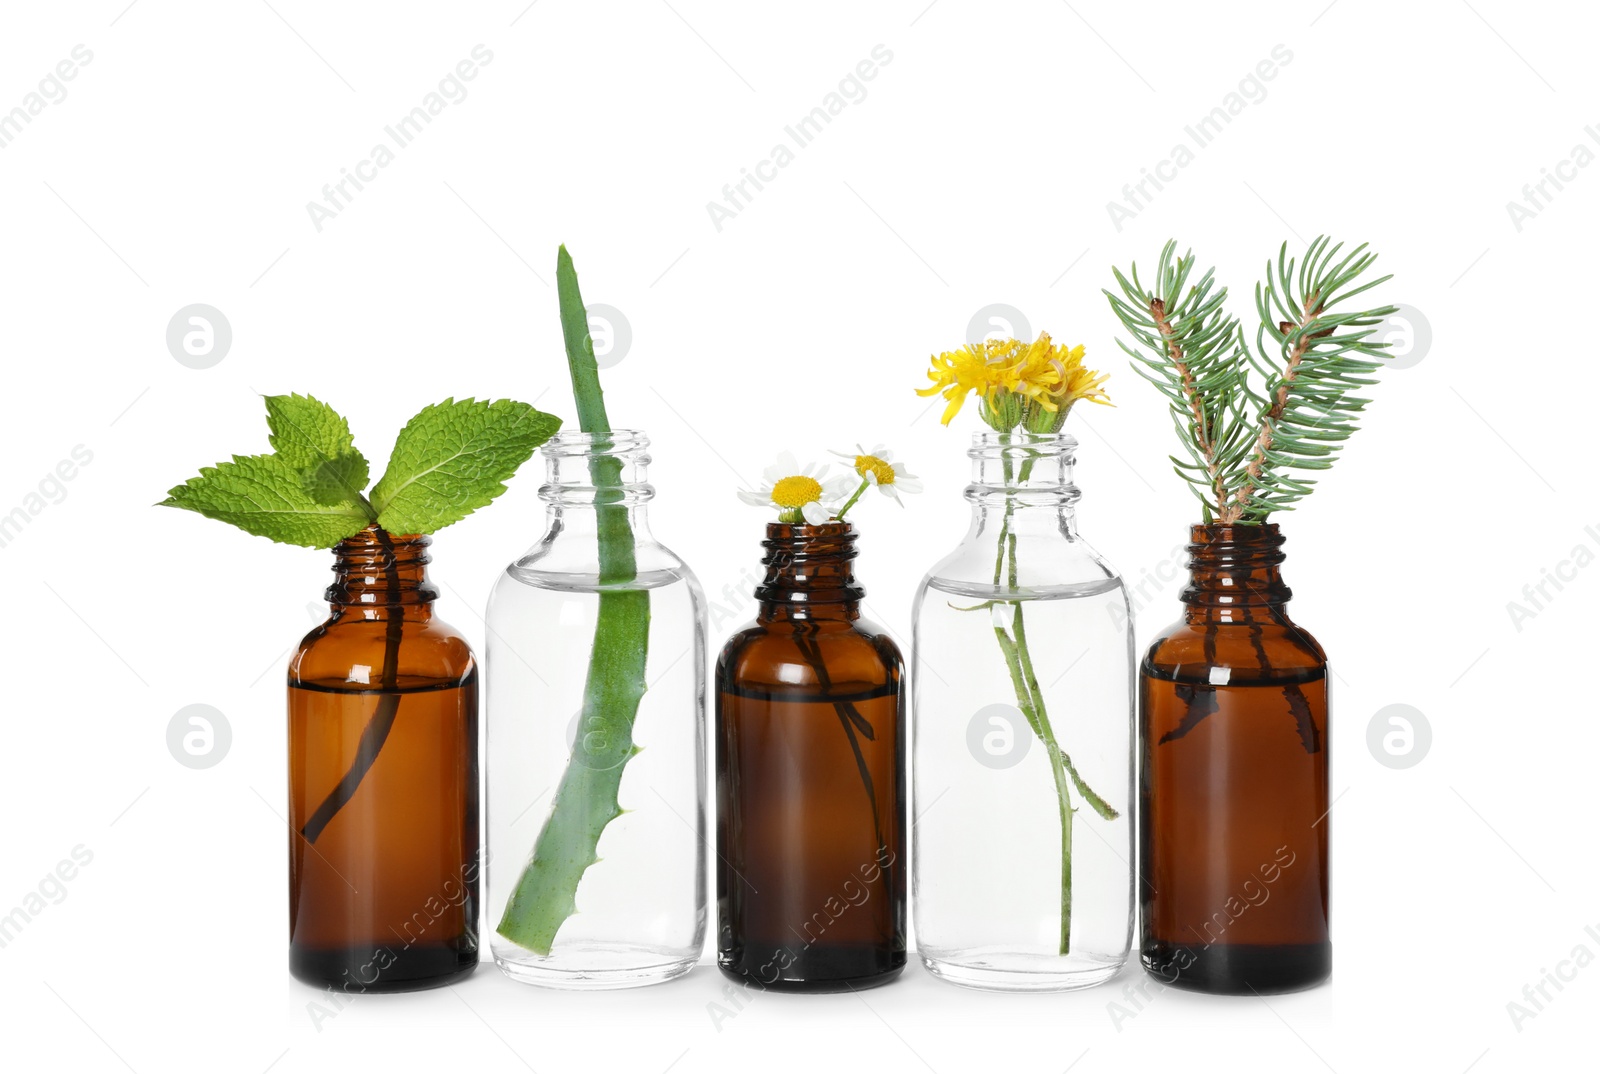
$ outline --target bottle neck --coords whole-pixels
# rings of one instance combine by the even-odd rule
[[[546,481],[538,493],[546,504],[549,534],[594,537],[602,530],[615,531],[624,521],[636,540],[648,534],[646,506],[656,493],[647,480],[649,438],[637,430],[614,430],[606,434],[562,433],[550,439],[540,450],[546,461]]]
[[[432,542],[428,535],[393,536],[374,524],[335,546],[334,581],[325,592],[325,598],[337,611],[399,607],[429,609],[439,592],[428,579],[426,568],[431,559],[428,549]]]
[[[973,507],[975,533],[984,532],[997,510],[1003,514],[1008,535],[1076,535],[1075,505],[1082,494],[1072,479],[1077,441],[1069,433],[1033,434],[1020,431],[1005,434],[990,432],[974,434],[968,455],[972,462],[972,479],[964,494]]]
[[[859,618],[864,589],[854,579],[853,564],[858,554],[854,524],[846,522],[830,522],[815,526],[771,522],[767,528],[764,582],[754,592],[759,602],[758,621],[764,624],[780,621],[821,620],[853,620]]]
[[[1291,590],[1282,582],[1279,567],[1286,557],[1281,550],[1284,540],[1276,523],[1254,525],[1204,524],[1191,527],[1191,542],[1188,546],[1190,581],[1180,594],[1189,620],[1282,619],[1282,607],[1291,597]]]

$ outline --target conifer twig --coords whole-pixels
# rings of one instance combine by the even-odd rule
[[[1377,326],[1396,306],[1346,310],[1349,300],[1389,280],[1389,275],[1359,283],[1376,258],[1363,243],[1341,256],[1343,245],[1320,235],[1301,259],[1289,258],[1285,242],[1255,293],[1259,324],[1254,353],[1245,344],[1237,321],[1225,314],[1226,287],[1213,291],[1213,271],[1185,290],[1195,262],[1192,252],[1176,259],[1173,241],[1162,248],[1155,289],[1142,286],[1135,266],[1127,275],[1113,268],[1121,293],[1104,292],[1135,345],[1117,341],[1134,361],[1134,370],[1161,390],[1189,460],[1172,458],[1176,470],[1200,499],[1205,523],[1260,524],[1274,511],[1287,510],[1314,489],[1315,479],[1292,472],[1328,469],[1369,401],[1352,393],[1371,385],[1386,343],[1371,340]]]

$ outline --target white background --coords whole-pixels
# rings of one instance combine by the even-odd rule
[[[1561,167],[1571,180],[1518,229],[1505,205],[1600,135],[1589,5],[1325,0],[1222,4],[938,0],[812,4],[499,2],[467,5],[101,0],[6,6],[0,31],[0,110],[16,106],[80,43],[94,58],[0,153],[5,411],[0,426],[0,514],[19,506],[78,444],[94,456],[7,546],[0,912],[20,903],[80,843],[94,858],[0,953],[5,1065],[136,1071],[496,1070],[1074,1069],[1507,1071],[1590,1063],[1600,969],[1589,964],[1519,1027],[1506,1006],[1581,946],[1600,956],[1600,875],[1593,854],[1595,596],[1600,567],[1576,567],[1536,610],[1522,590],[1600,539],[1592,464],[1593,251],[1600,168]],[[359,1000],[317,1027],[287,969],[282,666],[327,581],[328,553],[273,545],[154,502],[203,463],[267,449],[259,393],[310,391],[344,411],[376,469],[406,416],[446,395],[524,398],[570,417],[552,277],[557,242],[574,251],[587,299],[625,311],[633,347],[606,375],[613,418],[654,437],[655,531],[695,567],[713,600],[756,564],[762,516],[732,496],[776,453],[887,441],[929,484],[905,512],[875,499],[860,514],[870,615],[904,635],[916,581],[963,533],[966,415],[950,430],[915,396],[929,353],[958,346],[979,309],[1005,302],[1109,371],[1116,409],[1079,408],[1081,529],[1134,583],[1170,565],[1195,510],[1165,461],[1173,439],[1159,396],[1129,373],[1104,296],[1110,264],[1149,263],[1172,234],[1218,266],[1244,319],[1266,256],[1322,232],[1373,243],[1395,278],[1382,295],[1421,311],[1432,342],[1384,377],[1368,422],[1322,490],[1284,522],[1295,615],[1333,659],[1335,981],[1271,1001],[1162,994],[1129,1019],[1115,1011],[1136,971],[1088,993],[1025,998],[965,992],[910,967],[899,984],[859,996],[758,999],[730,1019],[713,1017],[724,983],[709,963],[679,983],[634,993],[569,995],[514,986],[490,967],[456,990]],[[492,578],[542,530],[534,465],[500,502],[436,539],[441,613],[475,641]],[[468,89],[319,233],[306,210],[480,42],[494,53]],[[859,98],[719,232],[705,209],[881,43],[893,54]],[[1106,208],[1281,45],[1293,56],[1243,111],[1119,231]],[[194,702],[225,712],[234,740],[222,764],[198,772],[175,763],[164,738],[173,713]],[[169,318],[196,301],[225,313],[234,342],[213,369],[180,366],[164,342]],[[1425,713],[1434,741],[1422,763],[1396,771],[1368,752],[1367,723],[1391,703]],[[1177,614],[1176,581],[1147,589],[1140,643]]]

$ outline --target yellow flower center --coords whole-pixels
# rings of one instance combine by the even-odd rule
[[[821,483],[813,478],[805,476],[790,476],[777,481],[773,488],[771,496],[774,503],[783,508],[796,509],[820,500],[823,491]]]
[[[870,455],[858,455],[855,461],[855,468],[858,475],[864,478],[870,473],[874,475],[879,485],[892,485],[895,481],[895,473],[891,464],[878,457]]]

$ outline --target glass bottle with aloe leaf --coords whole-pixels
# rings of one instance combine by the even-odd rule
[[[1117,573],[1078,533],[1073,467],[1078,443],[1063,431],[1071,406],[1084,399],[1104,404],[1103,377],[1083,366],[1083,349],[1057,346],[1044,334],[1032,343],[996,339],[935,358],[926,395],[943,394],[947,425],[972,395],[989,430],[972,439],[971,528],[961,544],[928,573],[915,604],[914,903],[918,950],[932,974],[958,984],[994,990],[1050,991],[1090,986],[1114,975],[1127,959],[1132,927],[1132,637],[1127,594]]]
[[[335,580],[326,593],[331,615],[297,646],[288,671],[290,972],[304,982],[354,993],[402,991],[448,984],[473,972],[478,960],[479,853],[477,668],[467,641],[434,615],[428,536],[492,501],[522,462],[559,427],[559,420],[518,402],[449,400],[418,413],[400,433],[387,472],[368,494],[369,464],[355,447],[346,420],[314,397],[291,395],[266,398],[272,452],[219,463],[172,490],[163,505],[189,509],[279,542],[334,549]]]
[[[543,538],[499,577],[489,607],[490,816],[490,912],[496,924],[491,943],[495,961],[514,980],[556,988],[609,989],[661,983],[686,973],[703,954],[705,923],[704,601],[688,566],[651,535],[645,511],[655,492],[646,479],[648,439],[636,430],[612,429],[573,261],[563,246],[558,252],[556,277],[566,355],[581,431],[562,434],[545,445],[547,525]]]
[[[823,466],[800,467],[786,454],[768,471],[761,489],[739,493],[749,503],[775,507],[780,520],[767,526],[764,580],[755,592],[760,605],[755,622],[735,633],[723,647],[716,669],[716,778],[718,813],[718,963],[723,972],[739,982],[779,992],[828,992],[879,986],[899,975],[906,961],[904,664],[889,635],[860,615],[864,590],[855,579],[857,531],[846,514],[873,486],[892,498],[921,488],[917,479],[883,447],[844,454],[853,476],[828,477]]]
[[[1195,258],[1168,242],[1147,285],[1134,267],[1106,294],[1133,343],[1122,343],[1136,370],[1165,396],[1184,452],[1171,460],[1200,503],[1201,523],[1191,527],[1189,583],[1182,593],[1184,615],[1150,644],[1140,666],[1142,960],[1148,972],[1175,987],[1220,994],[1265,994],[1315,986],[1331,975],[1328,665],[1321,645],[1286,613],[1290,591],[1279,574],[1284,540],[1271,516],[1299,505],[1338,456],[1369,400],[1356,393],[1371,385],[1386,345],[1371,338],[1392,307],[1351,301],[1390,278],[1367,278],[1376,255],[1319,237],[1296,259],[1282,246],[1256,290],[1257,332],[1252,349],[1209,270],[1195,279]]]
[[[493,849],[487,907],[497,927],[490,944],[496,961],[509,977],[525,983],[578,990],[629,987],[666,981],[687,972],[703,955],[706,920],[704,747],[705,611],[698,581],[681,559],[654,537],[649,526],[648,438],[637,430],[562,433],[542,446],[548,476],[539,493],[548,513],[545,531],[529,552],[507,567],[493,588],[488,611],[489,844]],[[625,575],[598,549],[612,512],[626,521],[632,565]],[[616,464],[617,485],[607,490],[594,482],[594,467]]]

